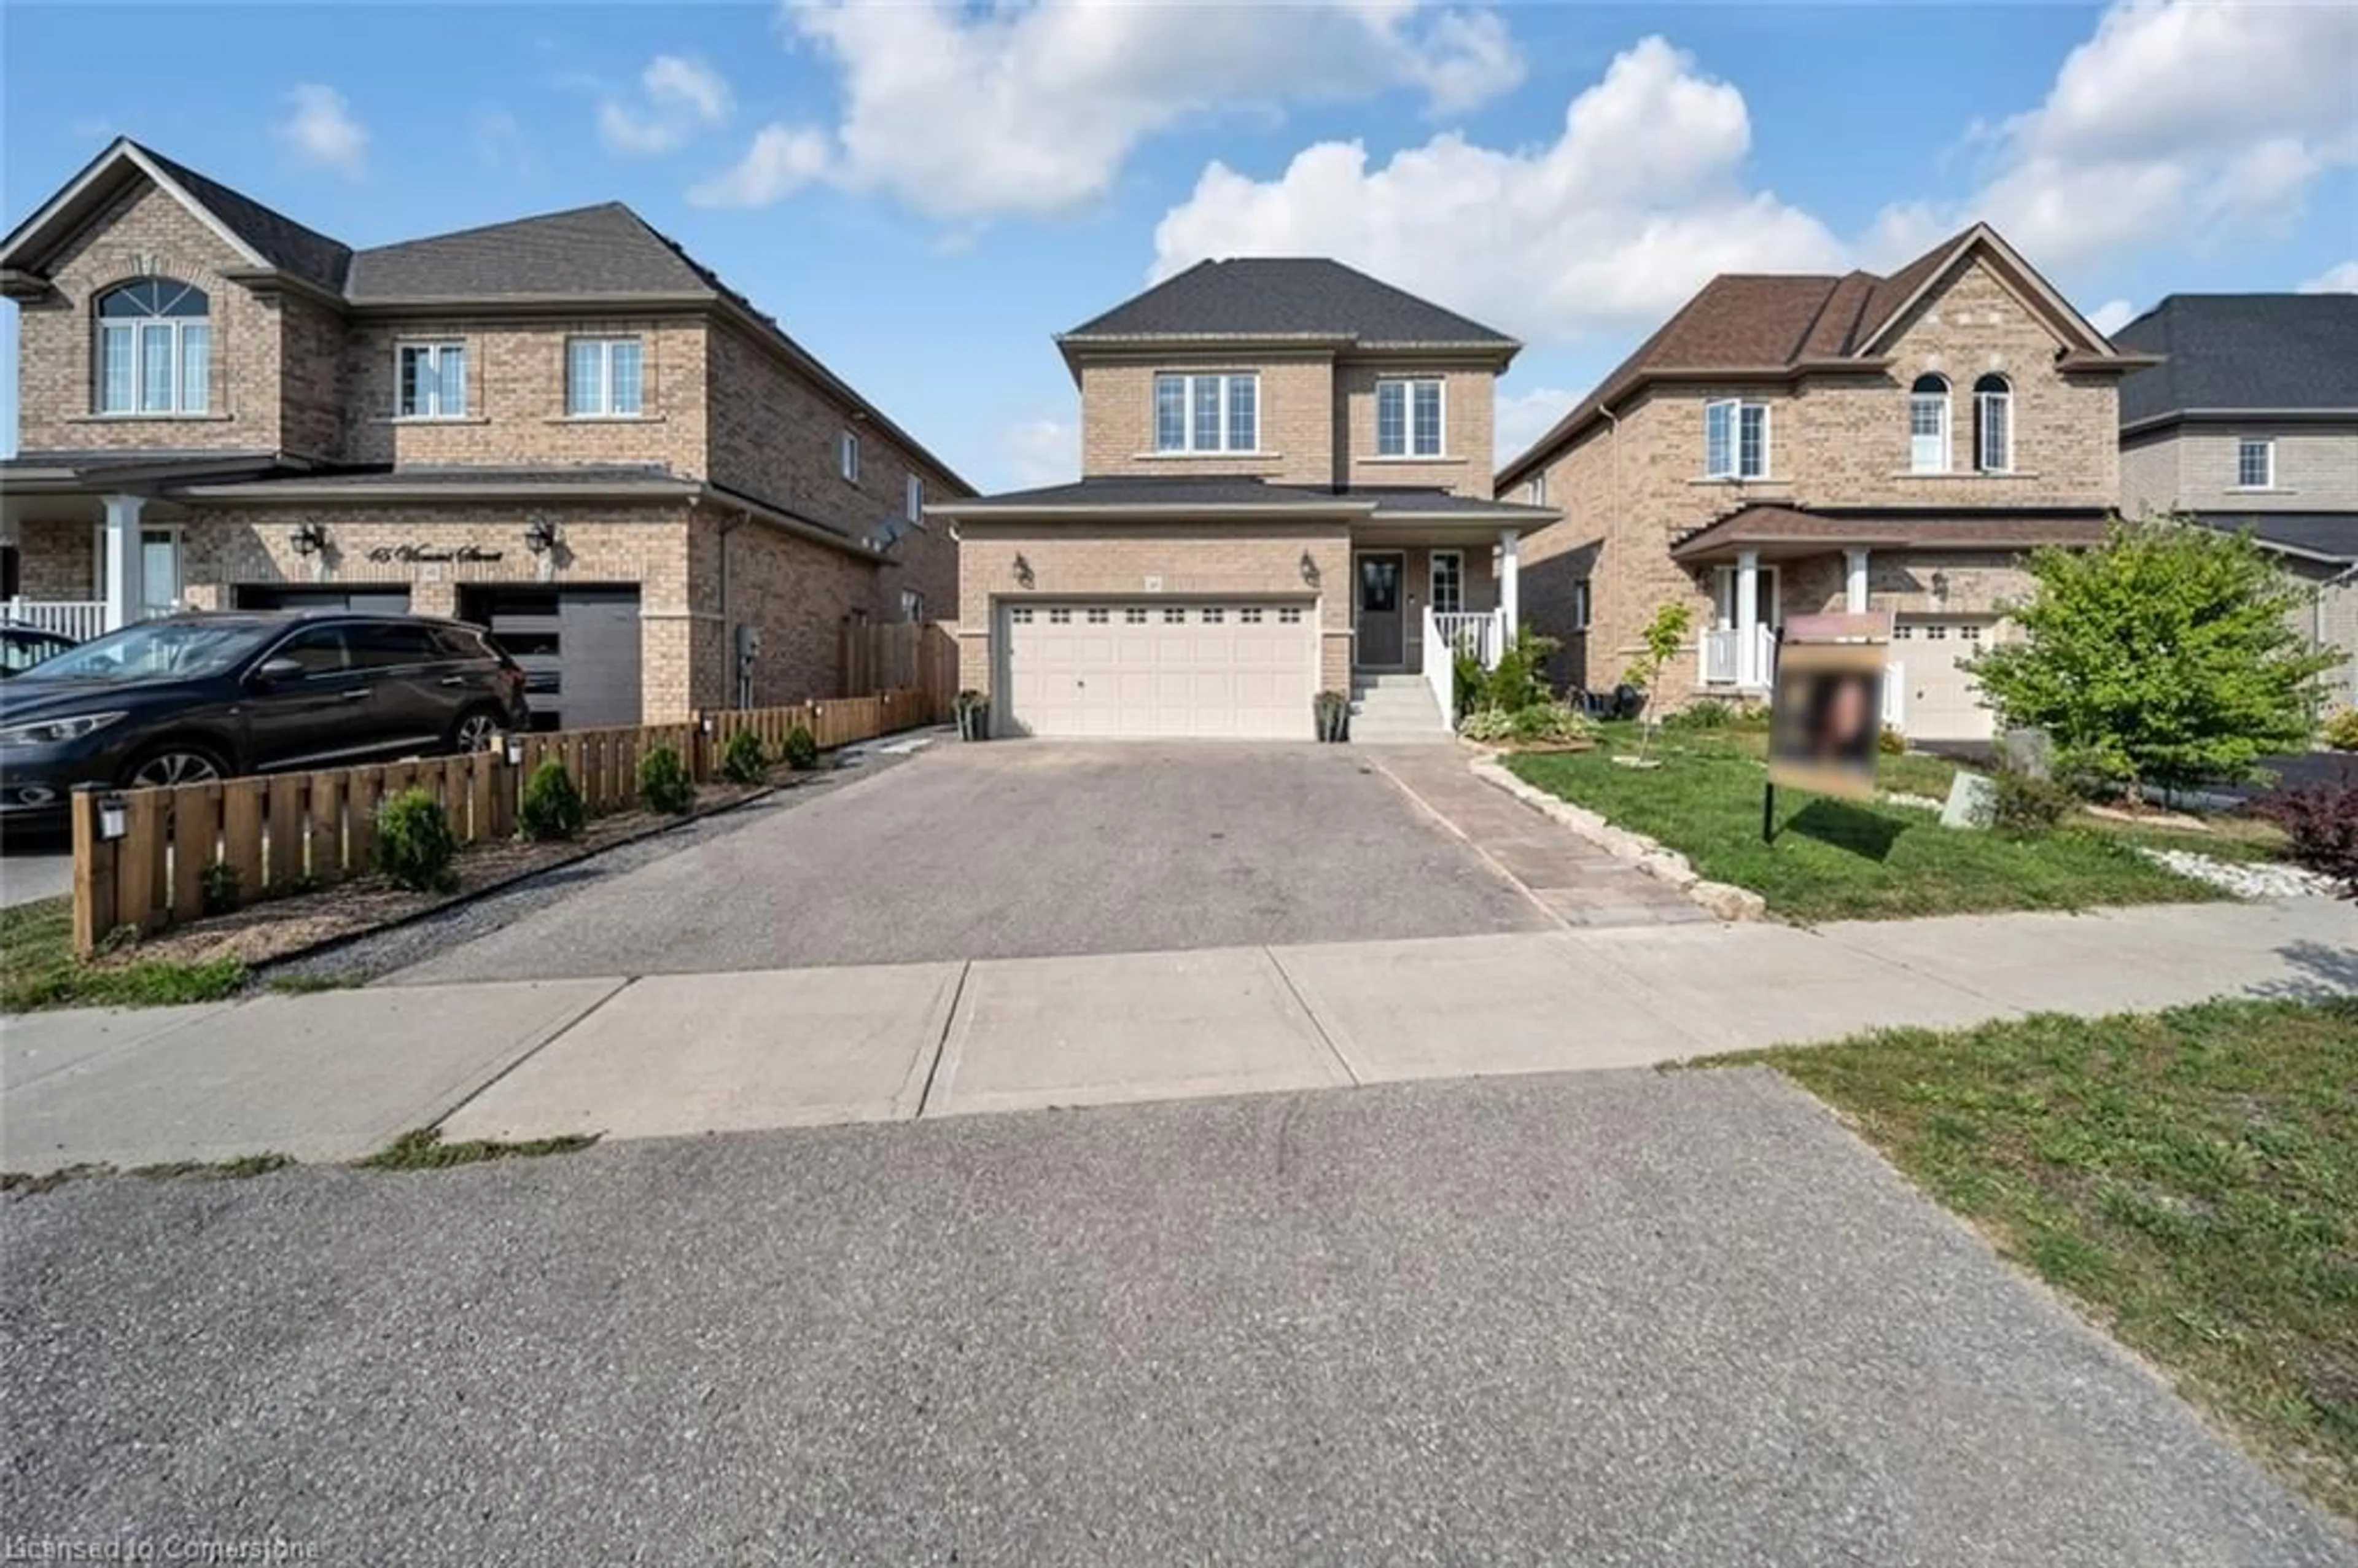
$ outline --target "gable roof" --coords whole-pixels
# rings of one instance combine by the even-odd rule
[[[2164,357],[2161,363],[2129,375],[2120,386],[2120,418],[2125,429],[2159,424],[2190,413],[2215,411],[2306,413],[2358,410],[2358,294],[2171,295],[2114,335],[2115,341]]]
[[[1653,381],[1678,379],[1778,379],[1814,371],[1875,371],[1886,363],[1875,351],[1927,294],[1974,254],[1990,255],[2071,344],[2063,362],[2071,369],[2128,371],[2150,362],[2143,356],[2121,351],[2049,286],[1993,229],[1978,222],[1938,244],[1886,277],[1864,271],[1833,276],[1723,274],[1713,278],[1539,440],[1499,470],[1495,488],[1506,490],[1584,431],[1617,403]]]
[[[342,290],[352,254],[350,247],[158,153],[126,140],[124,146],[139,154],[241,237],[272,266],[330,292]]]
[[[1058,337],[1059,345],[1112,345],[1126,342],[1217,338],[1320,340],[1365,347],[1469,347],[1510,358],[1520,346],[1516,339],[1328,258],[1251,258],[1202,261]]]
[[[344,293],[354,303],[397,299],[442,298],[481,299],[530,296],[577,295],[607,297],[635,295],[691,295],[721,293],[717,282],[621,202],[611,202],[516,220],[361,251],[353,255]]]

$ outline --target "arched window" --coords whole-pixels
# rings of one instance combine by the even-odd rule
[[[1912,385],[1909,402],[1910,470],[1917,473],[1946,473],[1951,466],[1950,385],[1946,379],[1934,373],[1920,376]]]
[[[2011,470],[2011,387],[2005,377],[1995,373],[1983,375],[1974,384],[1976,430],[1976,466],[1983,472],[2000,473]]]
[[[209,300],[204,291],[172,278],[150,277],[110,290],[98,302],[99,360],[97,404],[102,414],[202,414],[208,409],[210,372]]]

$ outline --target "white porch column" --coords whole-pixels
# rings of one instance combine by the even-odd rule
[[[1499,558],[1498,603],[1504,623],[1501,633],[1506,642],[1512,643],[1520,624],[1519,574],[1520,534],[1512,529],[1505,529],[1500,534]]]
[[[1761,667],[1758,646],[1758,557],[1757,549],[1746,549],[1738,552],[1736,588],[1736,625],[1737,633],[1737,681],[1740,687],[1756,688],[1765,684],[1767,672]]]
[[[1868,577],[1869,549],[1863,547],[1846,547],[1845,610],[1848,613],[1858,614],[1866,612],[1869,607]]]
[[[103,537],[103,568],[104,600],[104,630],[112,632],[135,622],[142,617],[144,603],[143,561],[140,522],[145,498],[132,495],[112,495],[104,498],[105,523]]]

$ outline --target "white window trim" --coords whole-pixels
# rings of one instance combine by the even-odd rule
[[[2236,442],[2234,481],[2229,488],[2234,492],[2247,493],[2277,490],[2277,443],[2275,438],[2238,437]],[[2264,451],[2266,463],[2266,476],[2259,484],[2247,483],[2243,477],[2243,451],[2248,446],[2257,446]]]
[[[838,432],[838,464],[839,476],[847,482],[857,485],[860,482],[860,443],[858,434],[846,428]]]
[[[1376,379],[1376,450],[1371,460],[1388,462],[1431,462],[1449,460],[1447,383],[1445,377],[1433,376],[1387,375]],[[1408,449],[1390,454],[1382,450],[1382,423],[1380,414],[1382,389],[1388,384],[1399,384],[1406,388],[1403,413],[1403,435]],[[1439,404],[1438,438],[1440,445],[1430,452],[1416,449],[1415,398],[1417,387],[1426,384],[1435,386]]]
[[[1265,416],[1260,395],[1260,374],[1257,372],[1167,371],[1154,372],[1149,385],[1150,443],[1146,456],[1161,459],[1209,459],[1271,456],[1264,445]],[[1253,387],[1254,442],[1249,448],[1233,448],[1228,445],[1228,427],[1231,413],[1229,383],[1239,380],[1249,381]],[[1209,379],[1219,383],[1217,445],[1209,448],[1195,447],[1195,382]],[[1160,385],[1166,379],[1174,379],[1182,384],[1181,446],[1174,448],[1163,446],[1160,415]]]
[[[1741,570],[1735,565],[1714,567],[1713,631],[1735,631],[1739,624],[1737,595]],[[1768,613],[1758,621],[1761,627],[1773,627],[1781,623],[1782,591],[1780,568],[1777,564],[1763,562],[1755,567],[1766,596]]]
[[[1773,455],[1773,410],[1768,403],[1738,398],[1711,399],[1704,404],[1704,478],[1710,481],[1756,482],[1769,480],[1774,471]],[[1714,470],[1710,449],[1710,426],[1713,410],[1723,407],[1733,409],[1728,447],[1728,469]],[[1757,473],[1744,473],[1742,435],[1744,410],[1757,407],[1761,413],[1760,468]]]
[[[396,340],[394,348],[394,416],[396,421],[423,423],[466,421],[472,400],[471,376],[472,367],[465,339],[435,339]],[[433,412],[406,412],[402,406],[404,393],[403,355],[415,351],[425,351],[434,355],[434,373],[429,382],[434,406]],[[441,384],[440,354],[450,350],[459,351],[462,360],[461,407],[454,412],[440,407]]]
[[[1952,388],[1945,384],[1939,394],[1910,391],[1909,397],[1909,473],[1919,476],[1946,474],[1953,471],[1953,422],[1952,409]],[[1920,466],[1916,458],[1914,416],[1919,406],[1931,405],[1937,401],[1940,413],[1939,440],[1941,456],[1939,465],[1931,468]]]
[[[209,314],[204,317],[98,317],[92,364],[92,411],[100,417],[114,419],[201,417],[209,416],[214,341],[211,332],[213,319]],[[146,382],[144,374],[147,331],[158,326],[170,329],[171,401],[168,407],[142,407],[140,400]],[[104,342],[109,330],[127,330],[131,342],[129,406],[111,409],[105,404]],[[207,330],[208,358],[204,402],[192,407],[185,401],[185,330],[192,325]]]
[[[1976,416],[1974,435],[1976,472],[1996,475],[2011,474],[2014,470],[2013,460],[2015,427],[2012,416],[2013,395],[2009,382],[2006,390],[1996,392],[1974,391],[1974,395]],[[2004,448],[1999,463],[1987,463],[1985,433],[1988,424],[1985,409],[1992,399],[2002,403],[2006,412],[2004,423]]]
[[[1544,470],[1533,474],[1528,482],[1527,493],[1531,504],[1543,506],[1547,504],[1547,478]]]
[[[150,612],[184,607],[187,601],[185,524],[178,522],[141,521],[135,531],[142,535],[141,546],[144,549],[144,535],[152,533],[168,534],[175,559],[175,573],[179,592],[165,606],[149,603],[142,608]],[[92,588],[93,598],[103,600],[108,597],[108,553],[106,546],[107,524],[102,520],[92,524]],[[143,571],[143,595],[147,582]]]
[[[1589,630],[1593,614],[1593,591],[1590,579],[1576,579],[1574,586],[1572,631],[1577,633],[1585,633]]]
[[[633,420],[646,417],[646,357],[644,339],[634,334],[606,335],[585,333],[567,337],[564,346],[564,412],[567,418],[580,420]],[[640,406],[633,410],[619,410],[614,406],[613,349],[622,342],[636,345],[640,351]],[[598,349],[598,392],[595,407],[584,411],[573,408],[573,352],[578,346],[593,343]]]
[[[1466,586],[1465,552],[1460,549],[1433,549],[1428,553],[1428,589],[1427,602],[1432,605],[1435,613],[1465,613]],[[1443,611],[1439,604],[1438,583],[1439,579],[1438,566],[1444,558],[1454,560],[1457,567],[1458,607],[1454,611]]]
[[[904,484],[904,516],[912,524],[922,524],[924,504],[924,481],[922,476],[911,474],[906,477]]]

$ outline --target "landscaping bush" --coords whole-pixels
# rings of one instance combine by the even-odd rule
[[[2288,617],[2307,602],[2306,591],[2249,539],[2172,519],[2134,527],[2118,524],[2104,546],[2082,550],[2049,547],[2033,552],[2029,566],[2037,586],[2028,602],[2008,607],[2027,638],[1988,648],[1967,665],[2007,728],[2038,727],[2050,732],[2059,752],[2076,752],[2138,787],[2186,788],[2212,779],[2251,778],[2262,758],[2304,746],[2312,735],[2315,677],[2341,655],[2309,653]]]
[[[218,915],[233,912],[242,901],[241,879],[235,867],[225,860],[218,860],[205,869],[200,877],[200,905],[204,915]]]
[[[457,881],[451,868],[460,846],[442,807],[427,788],[413,785],[382,803],[377,814],[376,868],[402,887],[423,892],[449,891]]]
[[[1897,756],[1904,754],[1908,749],[1905,737],[1898,729],[1887,724],[1880,728],[1877,739],[1877,750],[1881,754]]]
[[[1665,717],[1661,722],[1664,729],[1681,732],[1722,730],[1734,728],[1736,716],[1731,704],[1719,699],[1700,699]]]
[[[2288,856],[2297,864],[2334,880],[2342,897],[2358,899],[2358,779],[2345,767],[2340,781],[2278,791],[2255,804],[2253,813],[2277,824],[2288,835]]]
[[[671,815],[684,815],[693,808],[695,784],[678,751],[668,746],[659,745],[651,748],[640,760],[637,772],[638,795],[643,805],[652,811]]]
[[[741,785],[755,785],[766,781],[767,760],[759,739],[749,730],[740,729],[732,732],[724,746],[720,767],[725,779]]]
[[[807,727],[798,723],[791,729],[784,741],[783,750],[784,759],[795,771],[805,772],[815,769],[818,765],[819,751],[814,736]]]
[[[1515,710],[1487,707],[1466,716],[1459,733],[1467,739],[1485,743],[1520,742],[1529,744],[1552,743],[1588,739],[1595,733],[1593,722],[1568,705],[1545,699]]]
[[[2071,790],[2057,782],[2014,771],[2001,771],[1994,775],[1996,795],[1993,825],[1999,830],[2018,835],[2031,835],[2052,830],[2077,804]]]
[[[1488,675],[1477,658],[1463,651],[1453,653],[1453,699],[1456,711],[1452,717],[1459,719],[1487,706],[1487,692]]]
[[[2358,752],[2358,707],[2340,710],[2329,717],[2320,729],[2320,738],[2329,748],[2343,752]]]
[[[586,822],[586,807],[579,791],[560,762],[553,757],[542,762],[528,780],[521,796],[519,821],[524,837],[535,841],[566,840],[579,836]]]

